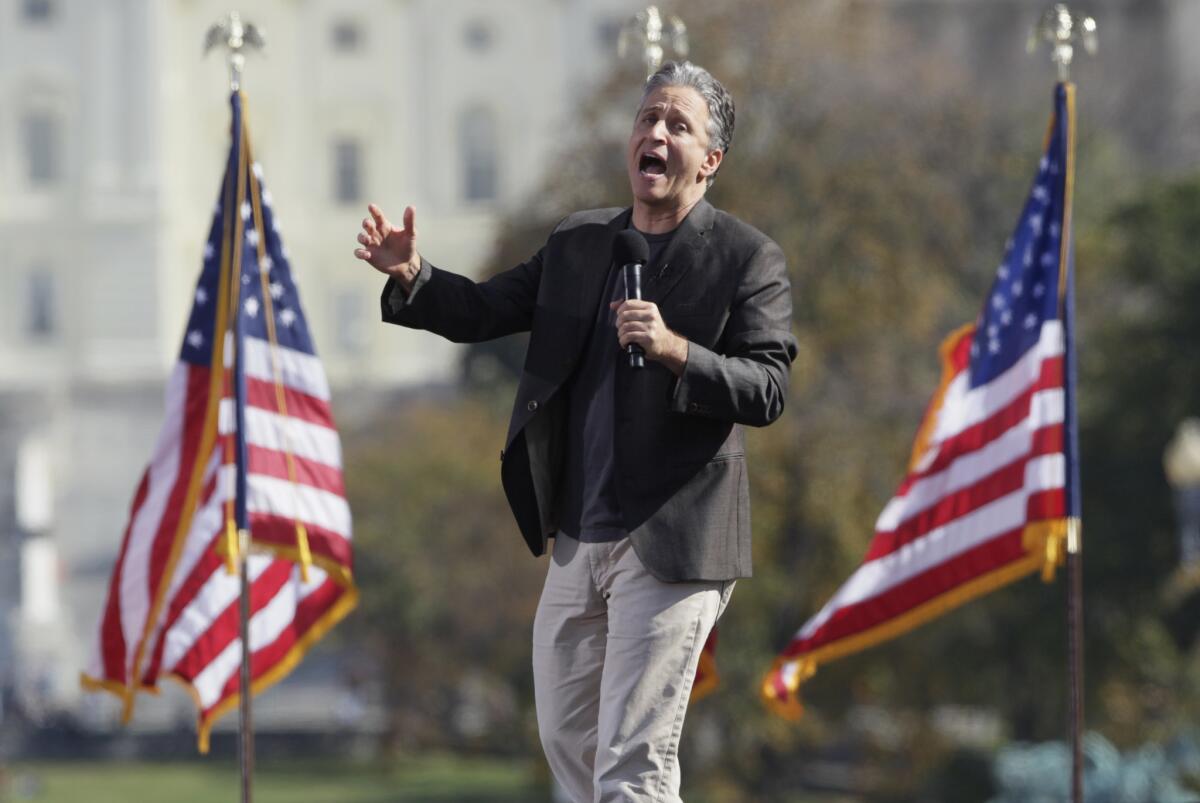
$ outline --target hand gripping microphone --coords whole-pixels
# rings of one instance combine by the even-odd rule
[[[649,255],[649,247],[643,235],[634,229],[624,229],[617,234],[613,247],[613,264],[621,265],[624,278],[626,300],[634,299],[641,300],[641,273]],[[626,346],[630,368],[644,368],[644,349],[636,344],[631,343]]]

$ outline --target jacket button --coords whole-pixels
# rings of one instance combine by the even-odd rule
[[[536,400],[530,400],[527,405],[527,409],[531,412],[537,411],[539,405]]]

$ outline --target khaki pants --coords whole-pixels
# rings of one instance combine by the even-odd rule
[[[561,535],[555,539],[550,566],[534,622],[533,661],[536,708],[541,741],[554,776],[576,803],[680,801],[679,741],[694,676],[704,642],[729,599],[734,582],[663,583],[655,578],[641,564],[628,539],[609,543],[583,543]]]

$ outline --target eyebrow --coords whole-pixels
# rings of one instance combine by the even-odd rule
[[[661,102],[641,107],[637,115],[639,119],[647,113],[652,111],[662,113],[668,109],[668,104]],[[675,105],[670,107],[675,114],[682,117],[690,122],[694,122],[695,111],[682,106],[676,103]]]

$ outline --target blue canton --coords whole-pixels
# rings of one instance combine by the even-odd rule
[[[204,251],[202,272],[196,286],[192,308],[184,335],[180,358],[189,363],[206,366],[211,365],[219,287],[222,242],[228,227],[233,223],[227,216],[230,211],[241,216],[243,227],[242,258],[239,272],[239,311],[242,336],[268,340],[266,321],[267,306],[264,302],[260,272],[266,271],[277,342],[282,347],[310,354],[315,352],[291,271],[287,251],[282,242],[270,192],[262,185],[262,168],[257,162],[249,164],[244,181],[246,199],[237,210],[224,209],[231,182],[236,182],[240,137],[240,108],[235,108],[233,145]],[[251,171],[257,180],[260,191],[262,227],[265,232],[264,256],[259,260],[259,245],[264,236],[255,226],[251,194]]]
[[[1066,174],[1066,144],[1067,124],[1064,94],[1060,88],[1056,95],[1056,110],[1052,130],[1034,182],[1015,230],[1006,245],[1005,255],[979,317],[971,349],[970,386],[977,387],[989,382],[1009,369],[1040,339],[1043,322],[1060,318],[1059,292]]]

